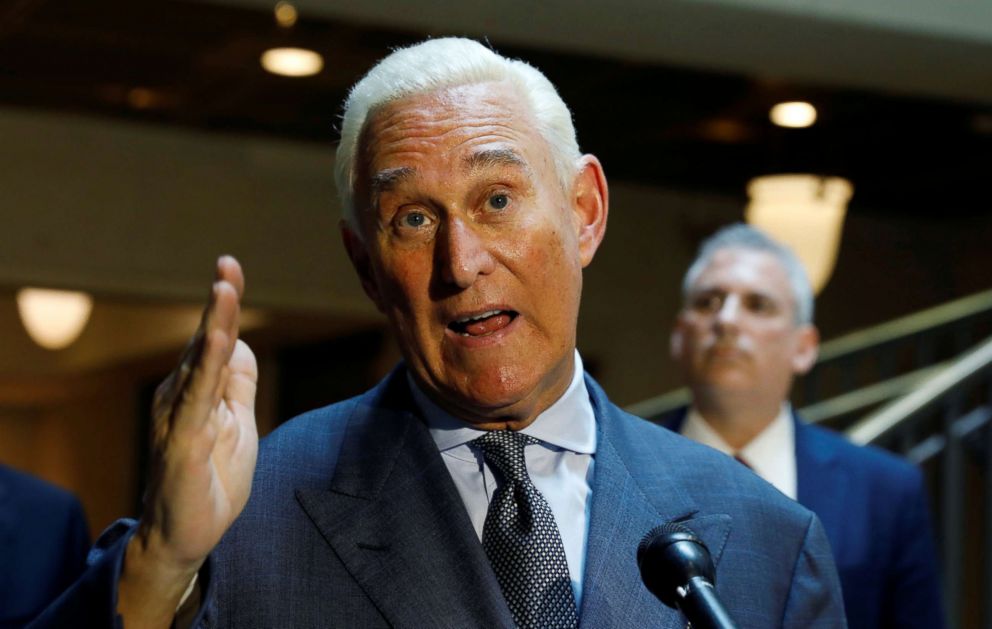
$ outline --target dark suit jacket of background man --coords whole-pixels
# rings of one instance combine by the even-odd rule
[[[887,627],[935,629],[944,626],[935,553],[926,492],[920,470],[899,457],[875,447],[858,447],[832,431],[806,423],[794,414],[798,501],[818,515],[823,524],[834,553],[842,587],[849,626],[853,629],[872,629]],[[688,410],[683,408],[661,421],[662,425],[678,432]]]
[[[79,501],[70,493],[22,472],[0,465],[0,629],[22,627],[36,616],[83,572],[90,539],[85,517]]]
[[[266,627],[512,627],[511,616],[461,499],[424,422],[416,417],[403,367],[360,397],[307,413],[285,424],[262,442],[250,503],[202,569],[205,604],[196,626],[246,629]],[[587,376],[598,432],[580,622],[584,627],[685,627],[685,620],[655,599],[641,584],[635,557],[640,538],[658,523],[681,519],[705,541],[717,564],[717,590],[742,627],[844,627],[843,613],[833,562],[821,525],[814,515],[722,455],[627,414],[609,402],[601,389]],[[106,551],[59,609],[52,609],[41,626],[57,626],[61,620],[84,620],[91,626],[111,626],[115,586],[129,529],[123,524],[102,539]]]

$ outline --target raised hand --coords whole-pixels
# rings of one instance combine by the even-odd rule
[[[226,256],[218,259],[216,280],[198,330],[189,343],[177,367],[157,389],[153,406],[152,467],[144,513],[136,533],[129,543],[119,587],[118,609],[128,627],[168,627],[184,591],[205,559],[243,509],[249,496],[257,453],[258,441],[254,412],[257,371],[255,358],[248,346],[238,338],[238,319],[245,278],[236,259]]]

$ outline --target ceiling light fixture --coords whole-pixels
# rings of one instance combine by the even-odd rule
[[[19,312],[23,324],[29,335],[38,345],[51,350],[61,349],[73,343],[81,333],[87,322],[92,311],[93,301],[89,294],[81,292],[36,288],[24,288],[18,291],[16,298]]]
[[[284,47],[286,48],[273,48],[265,51],[262,55],[260,60],[263,67],[268,72],[282,76],[297,77],[311,76],[319,73],[323,67],[323,57],[318,53],[312,50],[300,48]]]
[[[772,107],[769,114],[771,121],[778,126],[790,128],[803,128],[811,126],[816,122],[817,116],[817,112],[814,106],[808,102],[800,101],[794,101],[779,103]]]
[[[275,4],[274,15],[277,22],[282,28],[290,28],[295,25],[298,19],[298,12],[294,5],[283,0],[281,0]]]
[[[837,177],[826,177],[808,174],[767,175],[753,179],[746,185],[750,201],[745,211],[746,221],[762,230],[791,248],[803,264],[815,294],[819,293],[828,281],[835,266],[847,204],[853,194],[853,186],[848,180]]]

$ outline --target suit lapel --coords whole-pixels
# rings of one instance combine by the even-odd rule
[[[341,561],[392,626],[424,627],[512,626],[512,620],[497,583],[460,498],[434,442],[421,420],[402,409],[413,408],[404,379],[394,373],[384,399],[360,405],[350,421],[330,490],[298,490],[298,500]]]
[[[636,549],[644,535],[657,525],[670,521],[681,521],[700,536],[709,548],[714,561],[718,563],[730,531],[730,516],[717,514],[695,517],[698,509],[691,497],[684,492],[679,473],[667,462],[666,450],[678,446],[678,438],[673,436],[672,444],[644,453],[645,444],[625,426],[636,420],[624,417],[594,382],[587,378],[587,384],[597,417],[598,437],[593,474],[592,498],[580,620],[582,627],[630,626],[685,627],[685,621],[681,614],[664,606],[642,585],[636,561]],[[630,469],[637,469],[638,479],[631,476]]]

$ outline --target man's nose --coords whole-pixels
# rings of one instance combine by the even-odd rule
[[[735,326],[739,323],[741,304],[739,297],[735,295],[727,295],[724,299],[719,309],[716,314],[716,322],[720,327]]]
[[[474,227],[459,217],[450,217],[444,226],[444,235],[439,244],[441,263],[441,276],[444,281],[463,289],[472,285],[479,276],[491,273],[495,267],[495,261],[489,249],[489,245],[484,236],[477,233]]]

